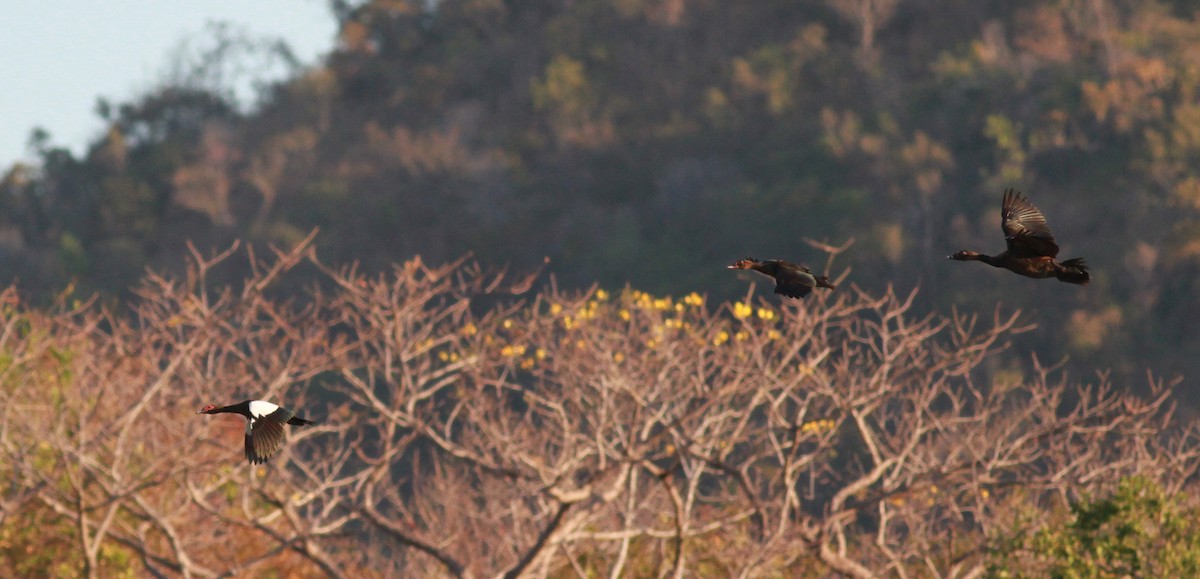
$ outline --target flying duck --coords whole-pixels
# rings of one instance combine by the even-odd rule
[[[1026,198],[1020,193],[1008,188],[1004,194],[1002,205],[1002,227],[1008,248],[997,256],[990,256],[971,251],[960,251],[947,258],[962,261],[981,261],[995,267],[1001,267],[1021,275],[1034,278],[1047,278],[1052,277],[1064,282],[1082,285],[1087,285],[1091,279],[1084,258],[1075,258],[1060,262],[1056,259],[1059,249],[1043,214]]]
[[[802,298],[806,296],[816,287],[836,289],[827,276],[814,275],[807,267],[779,260],[768,260],[762,261],[751,258],[747,258],[736,261],[726,269],[753,270],[774,278],[775,282],[775,293],[794,298]]]
[[[275,454],[282,444],[284,436],[284,423],[296,426],[313,424],[313,421],[298,417],[291,411],[270,402],[259,400],[246,400],[236,404],[220,407],[210,404],[197,411],[197,414],[237,413],[247,418],[245,433],[245,454],[251,464],[262,464]]]

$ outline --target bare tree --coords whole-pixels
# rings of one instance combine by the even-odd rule
[[[1082,386],[1069,382],[1055,369],[996,356],[1028,326],[999,310],[987,317],[915,313],[914,295],[874,294],[849,286],[802,301],[753,300],[709,305],[701,294],[672,298],[635,291],[529,292],[529,281],[461,262],[434,267],[414,259],[381,276],[327,267],[317,259],[310,240],[264,259],[247,249],[255,273],[237,288],[209,287],[209,272],[240,253],[238,246],[212,257],[197,253],[183,280],[147,275],[131,308],[120,314],[87,302],[31,311],[0,295],[0,450],[5,458],[0,519],[8,529],[40,517],[73,537],[45,542],[60,562],[94,577],[131,569],[157,576],[227,576],[270,568],[284,574],[340,576],[755,576],[814,568],[851,576],[900,575],[977,576],[984,570],[989,538],[1013,525],[1012,512],[1042,513],[1136,472],[1181,490],[1196,473],[1195,437],[1170,412],[1169,385],[1152,380],[1148,398],[1121,393],[1102,376]],[[242,421],[195,418],[201,403],[249,398],[280,400],[320,423],[296,431],[270,465],[250,467],[241,458]],[[302,300],[287,286],[291,269],[316,266],[325,279]]]

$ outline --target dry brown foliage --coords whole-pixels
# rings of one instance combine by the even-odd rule
[[[1120,393],[1103,379],[1076,386],[1036,362],[1024,370],[983,368],[1023,327],[1015,316],[916,315],[912,295],[870,294],[848,285],[805,301],[751,300],[713,305],[700,296],[657,297],[631,290],[513,294],[510,278],[462,262],[435,267],[414,259],[379,277],[324,267],[307,241],[297,249],[254,261],[256,273],[238,289],[208,287],[207,274],[231,254],[196,258],[185,280],[147,276],[129,310],[112,311],[87,302],[38,311],[20,306],[12,289],[0,301],[0,485],[0,564],[23,574],[106,576],[123,572],[206,577],[251,574],[359,576],[611,576],[980,575],[988,538],[1018,510],[1031,513],[1138,472],[1176,490],[1197,471],[1193,434],[1172,421],[1166,385],[1154,383],[1149,398]],[[265,467],[252,468],[241,458],[241,420],[193,415],[202,403],[231,403],[250,397],[274,400],[320,423],[290,430],[286,448]],[[295,299],[289,269],[321,267],[327,283]]]

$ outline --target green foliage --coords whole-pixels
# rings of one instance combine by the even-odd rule
[[[591,91],[584,73],[584,64],[565,55],[558,55],[547,65],[543,80],[531,80],[531,94],[535,110],[557,110],[560,114],[568,116],[585,114],[587,108],[587,99]]]
[[[998,547],[989,555],[989,573],[996,577],[1022,577],[1045,576],[1060,578],[1121,577],[1190,577],[1200,575],[1200,531],[1195,524],[1200,510],[1181,496],[1168,496],[1158,483],[1141,477],[1123,479],[1113,494],[1099,499],[1083,501],[1071,507],[1069,517],[1065,522],[1044,526],[1036,530],[1018,529],[998,541]]]
[[[78,577],[82,564],[80,554],[68,544],[74,530],[67,519],[55,516],[48,507],[26,508],[6,519],[0,527],[0,569],[5,569],[15,577],[44,577],[65,578]]]

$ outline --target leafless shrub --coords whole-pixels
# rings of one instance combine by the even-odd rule
[[[261,261],[240,289],[208,287],[207,273],[230,254],[196,257],[186,279],[145,278],[129,311],[115,312],[85,302],[37,312],[19,307],[11,290],[0,301],[0,450],[5,456],[0,511],[8,545],[33,545],[39,530],[9,531],[42,518],[74,536],[37,546],[62,552],[54,559],[92,577],[131,567],[156,575],[221,576],[270,568],[300,575],[367,576],[758,576],[817,568],[817,573],[978,576],[987,539],[1010,520],[1014,504],[1037,510],[1139,472],[1178,491],[1197,472],[1193,435],[1172,421],[1168,385],[1154,382],[1148,399],[1119,393],[1104,377],[1076,386],[1036,361],[1027,370],[984,373],[980,367],[1026,327],[999,309],[989,317],[916,315],[912,295],[872,294],[850,286],[800,302],[768,300],[706,305],[704,296],[658,297],[632,290],[526,293],[527,282],[459,263],[433,267],[414,259],[379,277],[318,262],[310,241]],[[229,403],[251,397],[276,400],[321,423],[289,432],[290,441],[269,466],[252,468],[241,461],[241,420],[192,415],[205,402]],[[321,267],[329,283],[302,301],[275,297],[292,267]],[[12,546],[0,561],[17,564]]]

